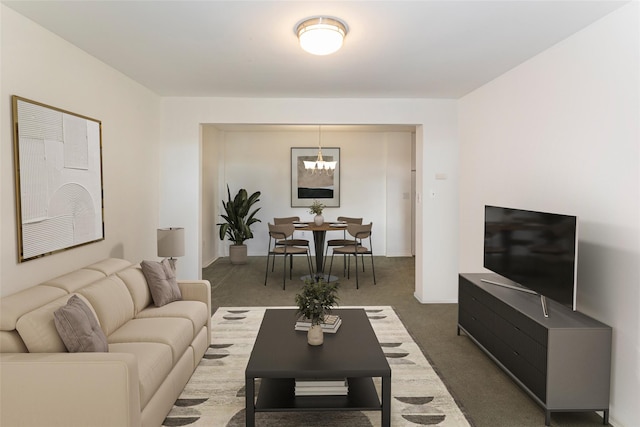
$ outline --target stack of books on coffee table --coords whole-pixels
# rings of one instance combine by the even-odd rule
[[[338,379],[295,379],[295,396],[344,396],[348,395],[348,383],[346,378],[342,378]]]
[[[324,333],[336,333],[342,322],[341,318],[337,315],[325,315],[324,321],[321,325]],[[305,316],[300,316],[295,325],[295,330],[300,331],[308,331],[311,326],[311,320],[303,317]]]

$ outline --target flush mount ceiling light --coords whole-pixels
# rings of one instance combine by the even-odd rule
[[[336,18],[321,16],[315,16],[304,20],[296,26],[296,34],[303,50],[315,55],[327,55],[335,52],[342,47],[344,38],[347,33],[347,27],[345,23]]]

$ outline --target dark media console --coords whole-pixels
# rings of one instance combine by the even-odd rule
[[[612,328],[579,312],[570,309],[552,300],[547,300],[549,317],[545,317],[540,307],[540,297],[535,295],[484,282],[485,280],[517,285],[496,274],[459,274],[459,294],[458,335],[463,331],[545,410],[545,425],[550,425],[551,412],[603,411],[603,423],[608,425]]]

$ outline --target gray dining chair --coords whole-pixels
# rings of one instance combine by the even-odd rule
[[[309,240],[305,239],[295,238],[294,239],[292,234],[289,238],[280,240],[275,243],[278,245],[301,246],[309,247]],[[296,216],[288,217],[274,218],[274,225],[293,224],[300,221],[300,217]],[[294,230],[295,232],[295,225]]]
[[[374,285],[376,284],[375,272],[372,248],[372,242],[371,237],[372,231],[372,223],[364,225],[354,224],[347,224],[347,233],[352,236],[356,243],[351,245],[333,248],[330,266],[328,275],[331,275],[333,261],[334,255],[339,254],[348,256],[347,275],[347,279],[350,279],[350,255],[353,255],[355,260],[356,284],[356,288],[359,289],[358,264],[358,256],[370,255]],[[363,241],[368,241],[368,247],[363,245]],[[364,272],[364,261],[362,261],[362,267]]]
[[[326,264],[329,248],[334,249],[332,248],[345,246],[352,245],[356,243],[355,239],[347,238],[346,231],[346,226],[341,230],[343,234],[342,238],[338,239],[331,239],[326,242],[326,246],[324,259]],[[338,223],[342,221],[348,224],[362,224],[363,219],[361,218],[348,217],[344,216],[339,216],[337,219]],[[343,266],[343,276],[346,276],[346,268],[347,266],[346,257],[345,255]]]
[[[293,259],[294,255],[306,255],[310,276],[313,274],[312,269],[311,257],[308,247],[295,246],[286,244],[277,244],[278,241],[290,239],[295,229],[293,223],[276,225],[268,223],[269,235],[269,244],[264,284],[266,287],[269,270],[269,260],[273,255],[273,260],[271,268],[272,272],[274,271],[275,257],[279,256],[283,256],[283,291],[286,286],[286,262],[288,256],[290,261],[289,272],[290,280],[292,279]]]

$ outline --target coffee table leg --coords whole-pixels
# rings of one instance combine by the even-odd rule
[[[255,387],[255,383],[254,378],[245,377],[245,382],[246,408],[245,412],[246,424],[247,427],[255,427],[255,401],[254,397]]]
[[[390,427],[391,423],[391,375],[387,376],[382,376],[382,404],[381,425],[384,427]]]

